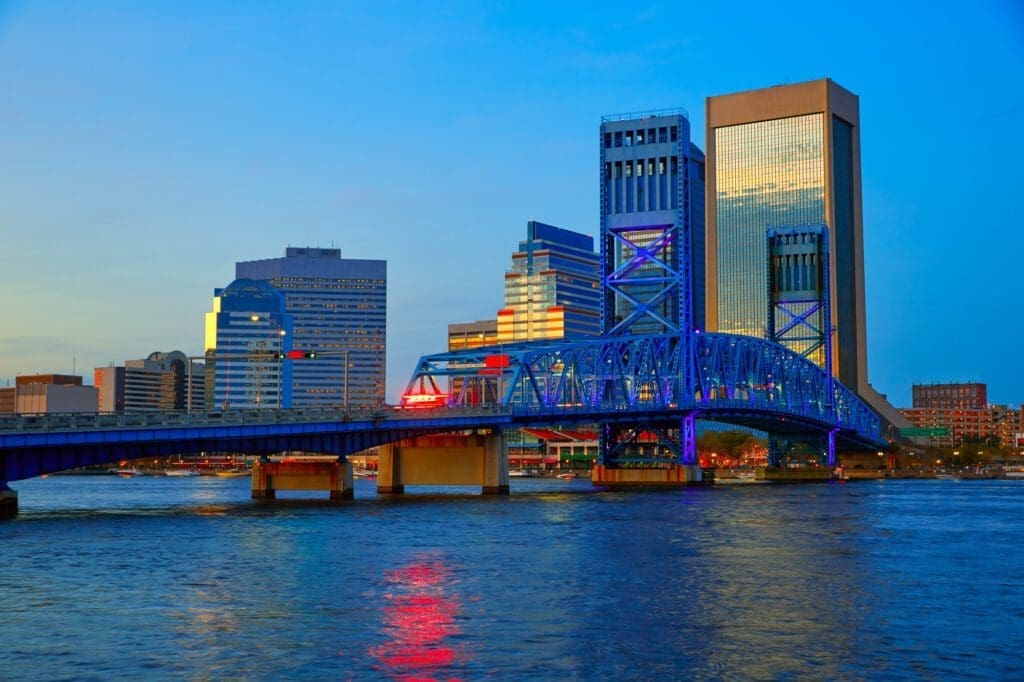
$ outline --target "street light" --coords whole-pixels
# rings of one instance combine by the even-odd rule
[[[276,330],[275,336],[279,337],[277,356],[278,363],[277,386],[277,401],[276,408],[281,409],[282,362],[284,337],[288,334],[284,328],[283,328],[269,316],[263,316],[256,314],[251,314],[250,319],[254,322],[266,322]],[[258,407],[261,407],[262,388],[261,383],[262,373],[261,369],[257,369],[257,391],[256,400]]]

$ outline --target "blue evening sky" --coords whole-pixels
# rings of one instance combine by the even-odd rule
[[[493,317],[502,303],[503,274],[530,218],[596,235],[598,223],[598,127],[601,114],[670,107],[688,109],[696,143],[704,149],[704,97],[827,76],[860,95],[870,379],[899,406],[908,405],[913,382],[972,380],[988,382],[991,403],[1024,402],[1021,202],[1024,197],[1024,4],[1018,1],[769,3],[353,2],[0,2],[0,385],[20,373],[79,371],[91,382],[92,368],[175,348],[199,355],[213,290],[232,281],[235,261],[282,256],[287,245],[337,246],[346,257],[387,259],[389,271],[388,398],[395,399],[419,355],[445,349],[447,323]]]

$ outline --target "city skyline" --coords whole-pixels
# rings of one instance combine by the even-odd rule
[[[830,76],[860,96],[868,352],[871,382],[897,405],[909,405],[912,383],[977,380],[988,384],[992,403],[1024,402],[1024,367],[1003,362],[1000,347],[1021,335],[1012,303],[1022,290],[1013,265],[1022,244],[1012,207],[1020,138],[1002,133],[1024,114],[1019,85],[1024,84],[1024,21],[1018,7],[997,1],[966,15],[922,15],[898,6],[877,26],[868,7],[847,21],[828,46],[797,38],[815,22],[794,13],[775,23],[743,20],[724,28],[707,9],[660,8],[617,17],[615,4],[581,14],[564,8],[540,14],[534,5],[499,11],[468,5],[432,15],[410,7],[397,22],[395,10],[308,6],[301,11],[237,13],[232,9],[55,5],[0,5],[0,86],[15,95],[0,107],[0,205],[5,205],[2,268],[13,289],[1,305],[0,381],[19,374],[91,370],[162,347],[201,354],[203,319],[213,289],[230,281],[235,261],[273,257],[287,245],[340,247],[343,257],[389,261],[388,400],[395,400],[420,355],[445,349],[448,323],[490,317],[502,301],[502,273],[525,220],[536,219],[597,237],[599,171],[595,143],[601,115],[679,105],[688,110],[693,142],[705,152],[704,97]],[[501,68],[515,54],[516,71]]]

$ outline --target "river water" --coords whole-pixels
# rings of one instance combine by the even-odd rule
[[[468,488],[444,491],[411,488],[405,497],[376,496],[374,480],[356,480],[356,502],[334,507],[317,500],[321,494],[264,505],[249,501],[249,479],[56,477],[18,482],[21,515],[0,525],[0,677],[7,679],[213,678],[254,679],[797,679],[1024,678],[1024,482],[918,480],[796,485],[739,485],[660,492],[596,492],[586,480],[513,479],[510,497],[483,497]]]

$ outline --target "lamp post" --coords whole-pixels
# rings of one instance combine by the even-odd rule
[[[276,408],[281,409],[282,360],[284,338],[287,334],[286,330],[282,327],[270,317],[254,314],[249,318],[254,322],[266,322],[276,330],[274,335],[278,337],[278,344],[277,357],[278,363],[277,386],[277,401]],[[261,408],[261,395],[262,389],[261,382],[262,366],[258,371],[257,405]]]
[[[346,416],[348,412],[349,386],[349,351],[341,351],[343,358],[344,365],[343,382],[343,408]]]

